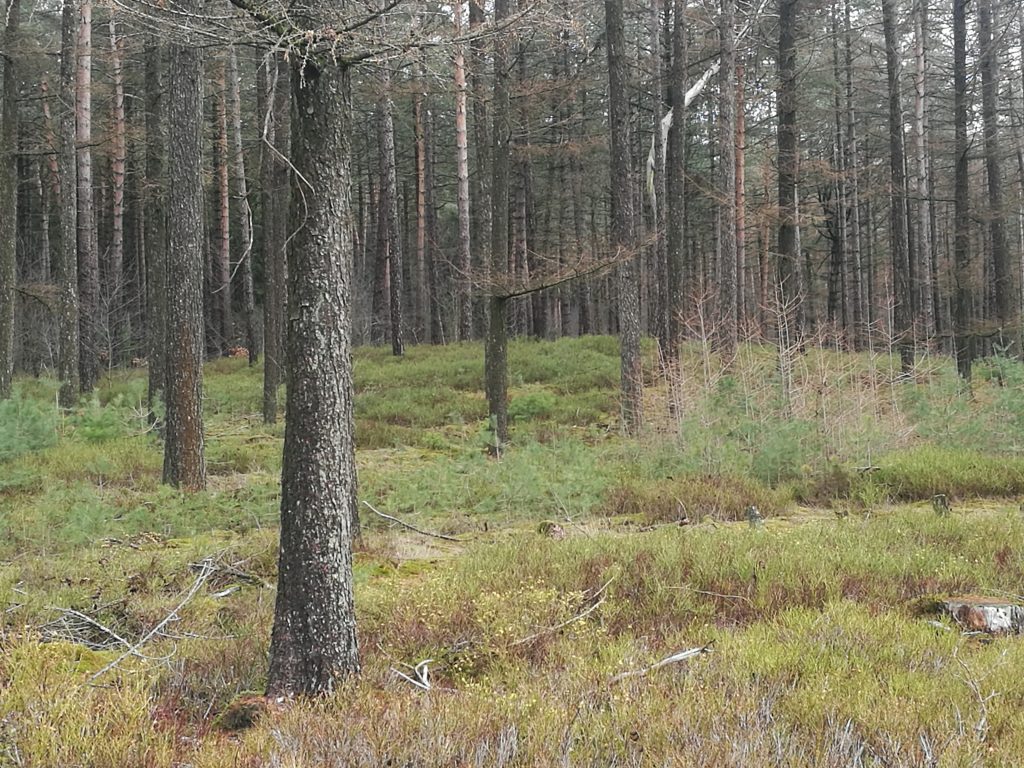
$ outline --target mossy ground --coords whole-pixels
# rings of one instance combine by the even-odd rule
[[[500,462],[488,457],[479,345],[415,348],[401,361],[380,350],[356,351],[360,497],[419,526],[459,536],[457,545],[392,529],[370,514],[355,563],[363,675],[326,701],[249,708],[264,680],[276,565],[276,522],[282,428],[259,423],[260,374],[236,359],[207,366],[208,492],[185,496],[160,485],[160,448],[142,410],[143,373],[112,373],[92,399],[68,415],[55,412],[52,382],[19,381],[17,398],[0,408],[0,765],[48,766],[823,765],[1004,765],[1017,763],[1024,746],[1024,652],[1018,639],[966,636],[922,610],[935,595],[969,592],[1014,596],[1024,593],[1024,519],[1017,496],[1024,494],[1024,367],[1003,360],[979,363],[972,397],[961,395],[952,365],[943,358],[922,359],[913,381],[902,381],[888,356],[812,350],[798,359],[788,399],[783,399],[772,350],[749,345],[727,371],[699,347],[686,348],[682,378],[669,394],[648,352],[648,428],[639,440],[621,437],[616,426],[617,347],[613,338],[513,343],[511,350],[513,440]],[[682,649],[710,645],[711,653],[615,681]],[[431,692],[419,691],[395,673],[430,658]],[[241,701],[255,724],[243,730],[223,727]],[[939,516],[928,501],[939,492],[952,499],[952,513]],[[751,502],[768,518],[763,528],[742,521]],[[567,535],[555,540],[537,529],[554,520]],[[174,614],[135,654],[130,646]],[[202,575],[202,587],[174,613]]]

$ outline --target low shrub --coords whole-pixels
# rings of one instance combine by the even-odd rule
[[[637,516],[650,522],[668,522],[687,518],[696,521],[710,517],[719,520],[744,520],[749,506],[756,506],[763,516],[775,516],[784,514],[791,500],[786,490],[770,489],[750,479],[717,475],[687,475],[682,477],[644,483],[633,480],[628,480],[611,489],[601,510],[604,514]]]
[[[26,453],[39,450],[54,445],[57,440],[56,416],[53,410],[40,403],[16,395],[6,400],[0,401],[0,462],[7,461]]]

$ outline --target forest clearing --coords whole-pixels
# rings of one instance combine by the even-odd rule
[[[954,363],[944,357],[919,358],[912,381],[899,378],[899,357],[810,349],[796,365],[788,409],[781,401],[773,347],[744,344],[728,374],[696,345],[686,345],[680,418],[627,438],[614,427],[618,376],[616,339],[592,338],[511,345],[511,439],[500,461],[489,455],[480,344],[409,348],[401,360],[380,349],[358,349],[355,368],[359,499],[428,533],[398,527],[361,505],[363,536],[355,545],[354,580],[363,673],[324,699],[279,705],[262,699],[273,605],[282,428],[262,425],[260,376],[244,359],[222,359],[206,366],[209,490],[188,494],[160,485],[161,448],[144,414],[145,372],[115,372],[103,378],[93,401],[66,413],[55,408],[56,382],[20,379],[0,412],[3,625],[0,682],[2,764],[31,766],[418,765],[1012,765],[1022,745],[1022,647],[1018,638],[969,633],[931,606],[945,595],[980,593],[1018,600],[1024,573],[1024,395],[1024,364],[999,359],[976,363],[974,399],[961,398]],[[652,376],[645,392],[652,410],[668,393]],[[663,658],[690,648],[708,652],[646,671]],[[952,502],[948,514],[930,504],[939,492]],[[750,504],[761,509],[763,525],[745,519]]]

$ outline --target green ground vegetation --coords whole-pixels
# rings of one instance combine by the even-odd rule
[[[679,378],[670,388],[646,350],[648,425],[639,439],[621,437],[617,425],[618,346],[613,338],[513,343],[510,349],[512,440],[499,461],[490,456],[479,344],[411,348],[402,360],[380,349],[356,350],[356,409],[361,498],[418,526],[457,538],[453,543],[394,528],[364,509],[365,534],[356,551],[356,589],[364,674],[328,700],[285,705],[261,700],[272,610],[282,427],[259,422],[260,373],[240,360],[219,360],[206,367],[209,490],[187,496],[160,485],[160,442],[143,409],[144,372],[114,372],[75,411],[57,411],[53,381],[21,380],[0,413],[0,766],[280,766],[1014,765],[1024,747],[1024,652],[1018,639],[971,636],[930,611],[935,598],[960,592],[1013,597],[1024,592],[1024,366],[1003,359],[977,363],[973,393],[963,394],[950,360],[922,357],[909,381],[889,356],[812,348],[794,361],[792,381],[782,382],[773,349],[750,345],[726,368],[705,347],[686,347]],[[402,678],[427,659],[432,690],[423,691]],[[688,647],[709,652],[646,672],[657,661]],[[937,493],[951,500],[948,515],[930,504]],[[751,504],[766,518],[762,526],[745,522]]]

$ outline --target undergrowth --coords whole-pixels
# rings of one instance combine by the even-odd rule
[[[947,358],[922,357],[908,381],[890,355],[812,347],[793,359],[793,380],[782,381],[774,349],[746,344],[728,366],[700,344],[684,346],[679,378],[671,388],[660,379],[653,348],[645,347],[646,426],[639,439],[620,435],[617,416],[618,356],[614,338],[516,342],[510,346],[512,440],[498,461],[489,455],[480,344],[412,348],[399,360],[383,349],[357,349],[355,406],[361,499],[426,529],[459,536],[457,545],[396,532],[367,510],[354,568],[364,675],[325,701],[273,707],[246,730],[228,735],[217,730],[263,686],[276,573],[276,526],[283,426],[260,424],[261,372],[240,360],[215,360],[205,371],[209,490],[186,495],[161,486],[160,436],[143,408],[144,371],[113,372],[73,410],[57,410],[52,380],[18,380],[15,396],[0,407],[0,765],[177,766],[689,765],[1014,764],[1024,746],[1024,682],[1012,674],[1024,653],[1011,637],[982,642],[921,611],[934,597],[952,593],[1019,594],[1024,574],[1024,522],[1014,497],[1024,495],[1024,365],[1005,359],[980,361],[968,397]],[[428,658],[434,690],[418,691],[397,674]],[[711,645],[711,653],[631,677],[676,650]],[[165,627],[134,654],[129,647],[173,612],[203,572],[207,579]],[[949,514],[928,503],[938,493],[952,501]],[[767,519],[763,526],[744,522],[751,505]]]

